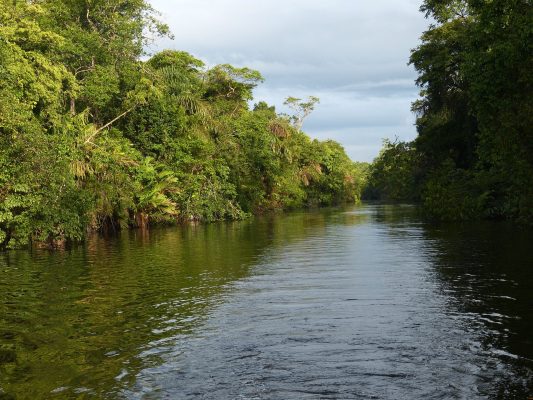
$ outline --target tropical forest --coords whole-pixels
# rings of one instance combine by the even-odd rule
[[[280,115],[268,104],[260,101],[251,106],[253,88],[264,80],[258,71],[226,65],[206,68],[203,62],[182,51],[162,51],[147,58],[143,49],[147,42],[160,35],[170,35],[166,26],[158,22],[150,5],[143,0],[94,1],[89,9],[85,1],[22,1],[2,0],[0,10],[0,92],[0,245],[5,248],[15,248],[34,242],[56,247],[68,242],[82,240],[90,231],[105,231],[189,221],[211,221],[246,218],[250,214],[301,207],[331,205],[360,200],[366,166],[352,162],[337,142],[312,140],[301,130],[304,117],[311,111],[318,99],[311,96],[308,100],[288,97],[287,102],[294,108],[294,115]]]
[[[267,0],[0,0],[0,400],[73,399],[295,400],[320,399],[533,399],[533,6],[531,0]]]

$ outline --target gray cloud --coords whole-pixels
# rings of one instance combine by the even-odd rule
[[[410,112],[410,103],[416,99],[418,91],[414,84],[415,72],[407,64],[411,49],[417,46],[418,38],[428,24],[419,10],[419,0],[231,0],[151,0],[152,5],[162,13],[162,19],[169,24],[176,40],[160,40],[153,49],[173,48],[187,51],[210,64],[229,63],[239,66],[247,66],[261,71],[266,80],[255,92],[257,101],[265,100],[283,111],[282,102],[289,95],[303,97],[314,95],[320,97],[321,103],[307,121],[304,128],[312,137],[333,139],[342,143],[352,159],[369,161],[378,153],[383,137],[409,139],[415,136],[414,119]]]

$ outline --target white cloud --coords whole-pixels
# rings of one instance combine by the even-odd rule
[[[415,72],[407,64],[411,49],[417,46],[418,38],[428,24],[419,10],[420,0],[201,0],[151,0],[152,5],[162,13],[163,20],[168,23],[175,36],[175,41],[163,40],[157,43],[157,49],[172,48],[188,51],[210,64],[226,63],[258,69],[267,79],[256,91],[256,100],[265,100],[282,110],[283,99],[289,95],[300,96],[315,95],[321,98],[321,103],[304,127],[312,137],[323,137],[324,132],[344,145],[353,159],[370,161],[379,151],[382,138],[397,135],[405,140],[415,136],[410,106],[418,91],[414,84]]]

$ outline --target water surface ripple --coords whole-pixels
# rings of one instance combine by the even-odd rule
[[[345,210],[330,210],[265,217],[246,222],[128,232],[115,239],[93,238],[85,245],[60,253],[18,251],[0,255],[0,399],[73,398],[152,399],[525,399],[533,393],[532,299],[533,265],[533,231],[504,223],[428,224],[417,218],[414,207],[368,205]]]

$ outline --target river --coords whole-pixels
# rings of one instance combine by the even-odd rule
[[[346,209],[333,209],[258,217],[248,221],[124,232],[116,238],[93,237],[84,244],[65,251],[13,251],[0,254],[0,399],[479,399],[524,399],[533,394],[533,230],[502,222],[431,224],[418,217],[414,206],[365,205]]]

